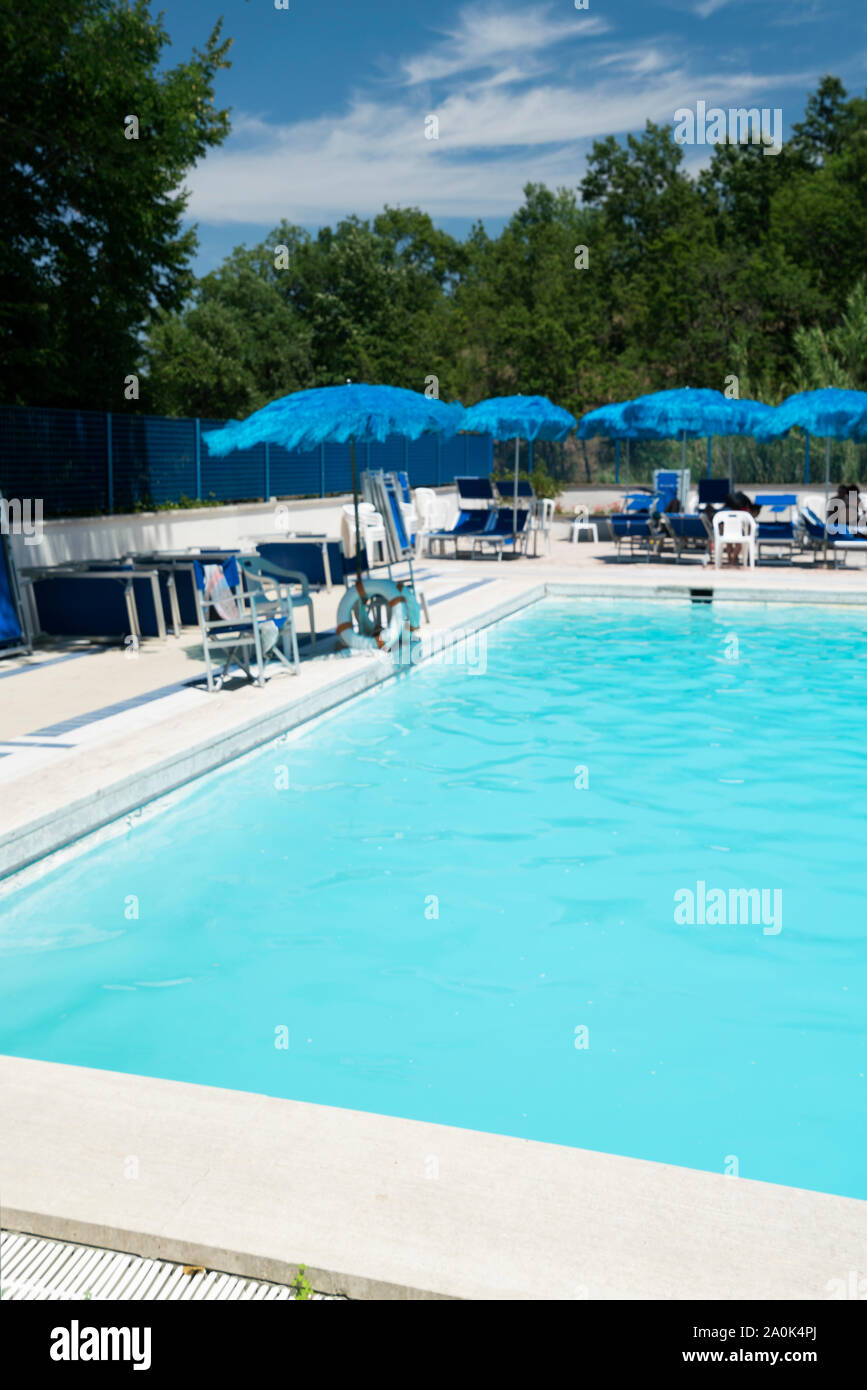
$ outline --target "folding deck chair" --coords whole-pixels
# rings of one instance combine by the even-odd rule
[[[281,600],[268,599],[263,593],[244,588],[237,559],[233,556],[221,566],[195,562],[196,592],[205,661],[208,691],[220,690],[233,661],[238,664],[251,682],[264,687],[266,661],[272,656],[297,675],[300,664],[291,605],[286,610]],[[221,670],[215,673],[212,652],[225,653],[225,659]],[[289,635],[291,643],[289,656],[284,649],[284,631]],[[256,675],[250,666],[255,659]]]
[[[311,652],[315,652],[316,638],[314,608],[306,575],[298,571],[287,570],[270,559],[259,555],[238,557],[237,564],[243,575],[246,586],[255,593],[262,593],[266,599],[275,593],[287,617],[287,626],[290,630],[292,646],[297,658],[297,632],[294,619],[294,608],[307,607]]]

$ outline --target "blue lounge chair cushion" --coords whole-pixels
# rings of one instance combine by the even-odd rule
[[[495,513],[486,509],[479,508],[460,512],[454,527],[450,529],[443,529],[429,533],[430,537],[439,538],[459,537],[468,534],[478,534],[492,526],[494,521]]]
[[[649,515],[628,515],[622,514],[612,514],[610,521],[611,528],[615,538],[629,536],[650,536]]]
[[[794,539],[795,529],[791,522],[778,521],[758,522],[758,540],[775,540],[788,541]]]

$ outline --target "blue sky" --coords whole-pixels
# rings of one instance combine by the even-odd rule
[[[588,9],[575,9],[574,0],[487,3],[483,0],[289,0],[289,10],[278,10],[270,0],[161,0],[172,43],[167,63],[181,61],[221,14],[233,44],[230,69],[218,78],[217,101],[232,108],[233,133],[221,148],[210,153],[189,175],[190,217],[200,228],[199,273],[212,268],[237,244],[261,240],[282,217],[312,229],[351,213],[371,216],[385,205],[418,205],[458,236],[479,218],[495,233],[521,201],[521,189],[528,180],[575,187],[593,138],[642,130],[646,118],[672,123],[675,110],[703,100],[709,105],[782,108],[784,131],[801,116],[806,94],[828,70],[840,76],[850,90],[863,92],[867,38],[867,4],[862,0],[590,0]],[[688,146],[685,162],[697,169],[708,151]],[[437,115],[440,139],[425,139],[425,120]]]

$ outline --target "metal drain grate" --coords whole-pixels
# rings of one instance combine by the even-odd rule
[[[711,588],[690,588],[689,592],[692,603],[707,604],[712,603],[714,596],[714,590]]]
[[[51,1301],[71,1299],[115,1300],[171,1300],[204,1301],[225,1300],[294,1301],[295,1291],[285,1286],[209,1270],[195,1274],[185,1274],[183,1265],[12,1232],[1,1232],[0,1237],[0,1299],[18,1301]],[[341,1301],[336,1296],[313,1293],[311,1299]]]

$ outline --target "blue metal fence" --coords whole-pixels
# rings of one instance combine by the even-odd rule
[[[223,421],[173,418],[92,411],[0,406],[0,492],[9,497],[42,499],[44,516],[85,515],[129,512],[197,500],[207,503],[260,500],[270,497],[315,496],[347,492],[351,489],[350,445],[327,444],[308,452],[289,451],[276,445],[262,446],[213,459],[200,438],[206,430],[222,427]],[[412,486],[449,484],[458,475],[488,475],[493,464],[493,443],[489,435],[467,434],[443,441],[431,435],[414,442],[397,437],[356,449],[357,466],[407,471]]]

